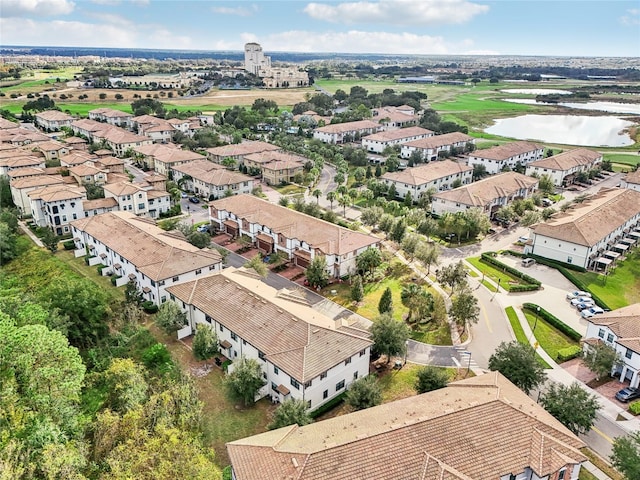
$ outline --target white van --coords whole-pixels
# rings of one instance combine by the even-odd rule
[[[523,267],[528,267],[536,263],[535,259],[531,258],[526,258],[521,261]]]

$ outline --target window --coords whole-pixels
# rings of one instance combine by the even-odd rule
[[[197,269],[195,272],[196,276],[197,275],[201,274],[201,269]]]
[[[359,354],[360,357],[364,356],[366,353],[366,349],[364,349],[360,351]]]
[[[344,388],[345,384],[345,380],[342,380],[336,384],[335,390],[338,391]]]
[[[307,382],[304,385],[305,388],[308,388],[312,386],[312,382],[311,380]]]
[[[258,354],[259,358],[264,361],[265,359],[265,354],[261,351],[259,351]]]
[[[277,375],[279,374],[279,370],[278,367],[274,366],[274,374]]]
[[[327,378],[327,371],[321,373],[320,378],[322,380]]]
[[[209,323],[213,322],[212,321],[212,318],[208,315],[205,315],[205,320]]]
[[[165,303],[167,299],[166,296],[162,296],[161,299],[161,303]]]
[[[631,359],[633,355],[633,351],[629,349],[627,349],[625,354],[625,358],[630,359]]]
[[[345,366],[351,363],[351,357],[350,357],[346,359],[345,362]]]
[[[299,390],[300,386],[299,382],[292,377],[290,377],[290,385]]]
[[[231,332],[231,339],[235,341],[237,341],[237,335],[235,333]]]
[[[275,391],[277,391],[277,386],[273,381],[271,384],[271,389]]]
[[[307,408],[311,408],[312,404],[311,400],[310,399],[307,403]]]
[[[328,390],[324,390],[323,393],[323,399],[327,399],[328,397]]]
[[[558,480],[564,480],[566,472],[566,469],[564,469],[560,471],[558,475]]]
[[[613,334],[608,334],[607,338],[607,342],[613,342],[614,338]]]
[[[605,330],[601,328],[602,329],[599,329],[598,335],[600,338],[604,338],[605,334]]]
[[[138,209],[140,210],[144,209],[145,206],[144,203],[139,203],[138,205]]]
[[[358,371],[355,371],[353,375],[354,380],[357,380],[358,378]]]
[[[174,276],[172,279],[173,282],[175,282],[179,281],[179,276]]]
[[[219,327],[220,332],[223,332],[224,330],[224,328],[222,324],[220,324]]]

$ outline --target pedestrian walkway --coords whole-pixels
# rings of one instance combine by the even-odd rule
[[[44,247],[44,245],[40,239],[34,234],[22,220],[19,220],[18,223],[20,227],[26,235],[30,237],[30,238],[36,245],[40,247]]]
[[[591,462],[587,460],[587,461],[583,463],[581,467],[589,472],[599,480],[610,480],[612,479],[601,470],[592,463]]]

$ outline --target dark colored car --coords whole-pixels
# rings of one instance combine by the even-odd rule
[[[628,387],[617,392],[615,396],[616,399],[622,402],[628,402],[640,398],[640,389],[636,388]]]
[[[196,203],[194,204],[200,203],[200,199],[196,197],[189,197],[189,201],[192,203]]]

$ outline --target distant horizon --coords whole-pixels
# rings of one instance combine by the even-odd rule
[[[71,48],[110,48],[194,51],[241,51],[246,42],[259,42],[266,52],[366,54],[378,55],[501,56],[591,58],[635,58],[639,56],[640,8],[636,0],[594,1],[590,0],[345,0],[131,0],[2,0],[0,23],[3,44],[9,46],[50,46],[55,41]]]

